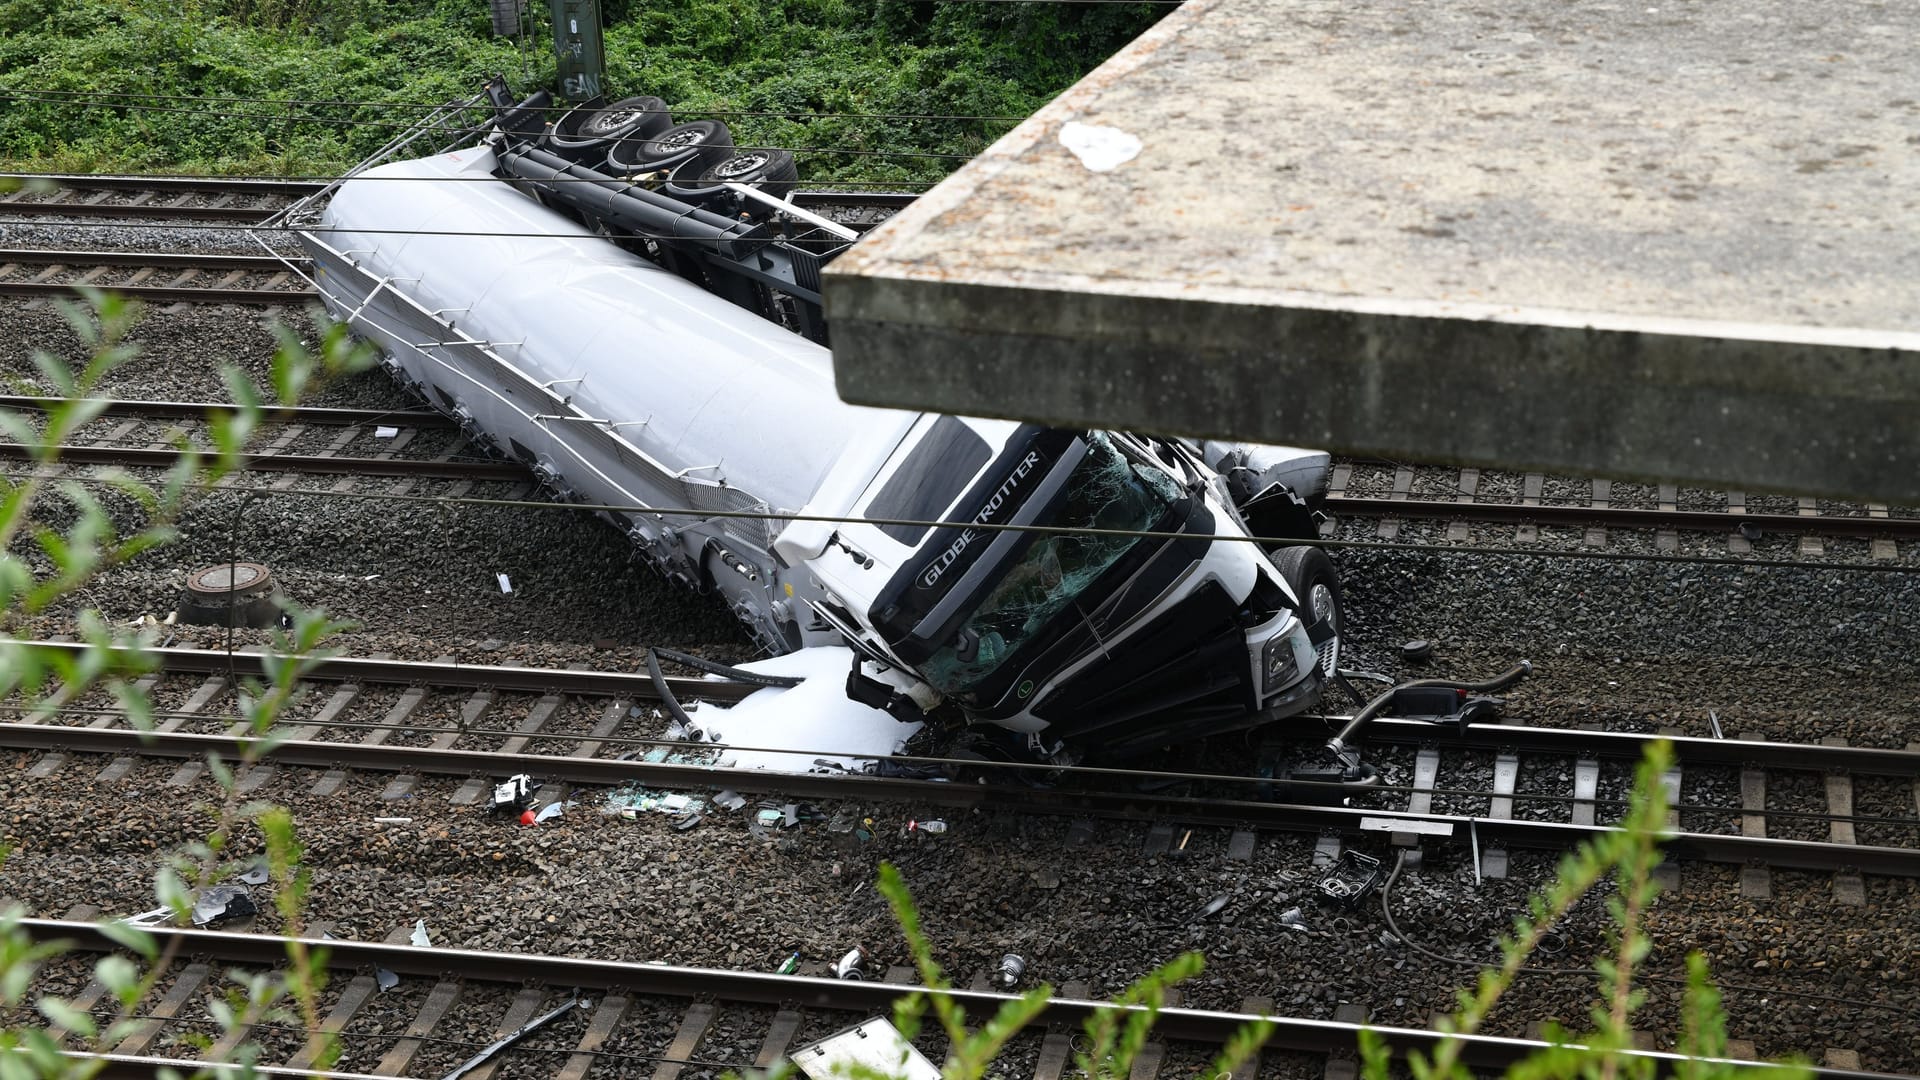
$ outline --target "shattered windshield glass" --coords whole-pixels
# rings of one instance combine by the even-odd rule
[[[966,620],[954,638],[918,667],[926,681],[946,695],[970,691],[1079,597],[1082,591],[1117,561],[1138,540],[1118,536],[1051,534],[1037,537]],[[1109,434],[1094,431],[1087,436],[1090,451],[1072,471],[1059,513],[1041,524],[1069,527],[1111,529],[1150,529],[1181,496],[1177,483],[1161,469],[1135,467],[1113,444]]]

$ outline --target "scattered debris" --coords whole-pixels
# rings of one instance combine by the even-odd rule
[[[1018,954],[1009,953],[1003,956],[993,976],[994,982],[1004,989],[1010,990],[1016,987],[1026,972],[1026,961]]]
[[[413,820],[411,817],[377,817],[372,820],[377,824],[391,824],[395,825],[406,824],[411,824]]]
[[[760,809],[756,815],[755,820],[759,825],[770,828],[783,826],[785,815],[780,809],[768,807]]]
[[[1319,882],[1319,889],[1324,897],[1351,910],[1357,908],[1381,882],[1385,874],[1379,859],[1347,848]]]
[[[395,438],[399,433],[400,429],[396,426],[379,425],[375,427],[373,434],[375,438],[386,439]]]
[[[264,885],[270,880],[270,868],[266,860],[262,859],[254,863],[238,875],[239,880],[249,885]]]
[[[1400,647],[1401,658],[1405,661],[1415,663],[1423,663],[1431,659],[1434,651],[1434,644],[1428,639],[1416,639],[1403,643]]]
[[[948,825],[943,819],[930,819],[925,821],[910,820],[904,830],[903,835],[911,834],[916,832],[924,834],[941,834],[947,831]]]
[[[528,809],[521,813],[518,820],[521,825],[530,827],[536,825],[538,820],[535,811]]]
[[[1219,913],[1228,905],[1230,898],[1229,894],[1222,893],[1214,897],[1197,912],[1192,921],[1204,921]]]
[[[440,1080],[457,1080],[538,1029],[583,1004],[580,999],[576,998],[566,1002],[547,1013],[531,1020],[516,1030],[501,1037],[481,1050],[472,1057],[444,1076]]]
[[[388,969],[375,967],[375,975],[376,983],[380,991],[384,992],[392,989],[398,985],[401,980],[398,974]]]
[[[572,802],[555,801],[539,810],[533,821],[537,824],[562,815],[564,811],[578,804]]]
[[[195,899],[189,916],[195,926],[208,926],[257,914],[258,910],[252,901],[249,892],[244,886],[232,885],[217,885],[205,889]]]
[[[789,1058],[809,1080],[837,1080],[849,1076],[885,1076],[908,1080],[939,1080],[942,1073],[885,1019],[876,1017],[820,1041],[806,1045],[792,1052]]]
[[[704,800],[683,794],[655,792],[630,783],[608,793],[602,808],[602,813],[635,820],[640,813],[657,812],[683,817],[701,815],[708,806]]]
[[[799,952],[795,951],[776,968],[775,974],[788,975],[795,973],[799,965]]]
[[[423,918],[416,920],[416,925],[410,936],[410,944],[416,947],[431,947],[431,943],[425,923]]]
[[[677,831],[687,831],[698,825],[704,819],[702,814],[692,811],[687,811],[672,819],[671,826]]]
[[[515,814],[530,807],[532,800],[532,778],[527,774],[517,774],[494,786],[492,806],[493,811],[505,811]]]
[[[864,977],[864,968],[867,958],[864,948],[856,945],[835,964],[833,971],[836,978],[849,981],[862,981]]]
[[[746,798],[729,789],[717,793],[712,800],[715,805],[729,811],[736,811],[745,806],[747,802]]]
[[[1282,913],[1279,917],[1281,925],[1291,930],[1309,934],[1312,930],[1305,921],[1302,911],[1299,907],[1294,907]]]
[[[500,590],[504,594],[511,594],[513,591],[509,576],[504,573],[497,573],[497,578]]]
[[[172,917],[173,913],[172,908],[163,906],[150,911],[122,918],[117,921],[124,925],[133,926],[156,926],[162,924]]]

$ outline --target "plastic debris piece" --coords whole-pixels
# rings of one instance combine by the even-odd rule
[[[1434,651],[1434,644],[1428,639],[1416,639],[1403,643],[1400,647],[1400,654],[1403,660],[1418,663],[1427,661],[1431,659]]]
[[[672,827],[678,831],[686,831],[698,825],[703,820],[703,816],[697,812],[689,811],[676,817],[672,821]]]
[[[736,811],[745,806],[747,801],[745,797],[729,789],[717,793],[712,800],[715,805],[729,811]]]
[[[566,809],[575,804],[567,802],[556,802],[551,803],[539,810],[534,819],[536,824],[562,815]]]
[[[664,796],[659,802],[659,809],[669,813],[681,813],[686,811],[691,804],[691,800],[685,795],[676,793]]]
[[[885,1018],[876,1017],[847,1030],[793,1051],[789,1058],[809,1080],[828,1080],[857,1075],[881,1075],[908,1080],[940,1080],[941,1071],[900,1034]]]
[[[513,591],[509,576],[504,573],[497,573],[497,578],[500,590],[504,594],[511,594]]]
[[[423,918],[416,920],[416,925],[410,937],[410,944],[417,947],[431,947],[431,943],[425,923]]]
[[[516,774],[494,786],[492,808],[496,811],[505,811],[517,814],[531,805],[532,797],[532,777],[527,774]]]
[[[995,982],[1004,989],[1012,989],[1018,985],[1026,970],[1026,961],[1018,954],[1009,953],[1003,956],[993,978]]]
[[[374,428],[374,438],[387,439],[397,437],[400,429],[396,426],[379,425]]]
[[[530,1034],[573,1009],[588,1004],[581,999],[575,998],[530,1021],[516,1030],[503,1036],[482,1049],[471,1058],[444,1076],[440,1080],[457,1080]]]
[[[795,951],[778,966],[775,974],[788,975],[795,973],[799,965],[799,952]]]
[[[197,926],[206,926],[257,914],[257,909],[251,900],[249,892],[244,886],[230,885],[220,885],[207,888],[196,897],[191,912],[191,921]]]
[[[856,945],[835,964],[833,971],[836,978],[848,981],[863,981],[864,971],[867,955],[862,947]]]
[[[378,824],[411,824],[413,820],[411,817],[377,817],[372,820]]]
[[[1195,921],[1205,920],[1217,914],[1225,908],[1229,902],[1230,898],[1229,894],[1222,893],[1214,897],[1196,913]]]
[[[519,821],[521,825],[530,827],[536,825],[538,820],[535,811],[529,809],[522,812],[519,816]]]
[[[131,926],[154,926],[162,924],[172,917],[173,912],[170,907],[160,907],[147,912],[123,918],[117,921],[123,924]]]
[[[907,833],[940,834],[946,832],[949,826],[943,819],[930,819],[924,821],[910,820],[907,826]]]
[[[238,876],[240,881],[252,885],[259,885],[266,884],[270,879],[270,868],[265,861],[256,862]]]
[[[1304,933],[1311,932],[1311,928],[1306,924],[1301,908],[1295,907],[1282,913],[1279,917],[1280,924],[1289,929]]]
[[[389,990],[397,986],[401,980],[398,974],[387,969],[376,967],[375,972],[376,983],[382,992]]]
[[[796,825],[799,820],[799,809],[797,804],[789,803],[782,808],[782,815],[784,826],[789,827]]]
[[[782,825],[785,816],[781,810],[774,808],[763,808],[758,811],[755,819],[757,824],[768,827],[774,827]]]

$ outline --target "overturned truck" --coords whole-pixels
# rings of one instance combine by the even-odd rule
[[[368,163],[297,208],[291,219],[327,308],[383,350],[393,375],[492,449],[525,463],[560,498],[596,507],[661,574],[724,598],[763,649],[776,654],[827,644],[852,648],[849,696],[906,717],[950,703],[972,721],[1009,729],[1041,752],[1130,753],[1287,717],[1310,707],[1336,669],[1341,629],[1340,584],[1327,556],[1314,546],[1262,547],[1252,536],[1310,538],[1328,459],[1317,452],[855,407],[835,396],[818,270],[855,236],[787,199],[796,175],[785,152],[733,147],[717,120],[676,125],[657,98],[590,103],[550,122],[545,96],[515,102],[496,82],[485,121],[462,145],[424,157]],[[382,158],[397,158],[411,143],[399,138]]]

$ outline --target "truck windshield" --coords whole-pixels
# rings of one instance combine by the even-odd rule
[[[917,667],[931,686],[948,695],[969,692],[997,670],[1005,660],[1036,635],[1138,541],[1128,536],[1048,534],[1037,537],[960,627],[955,638]],[[1179,485],[1163,471],[1135,466],[1113,444],[1106,432],[1088,433],[1089,451],[1069,476],[1059,513],[1037,524],[1074,528],[1151,529],[1180,497]]]

